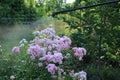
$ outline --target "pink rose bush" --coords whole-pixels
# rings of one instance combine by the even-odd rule
[[[19,46],[13,48],[11,52],[20,53],[20,48],[24,47],[26,44],[28,47],[27,52],[30,56],[30,58],[32,61],[37,60],[38,63],[37,63],[39,67],[47,66],[46,67],[46,68],[51,75],[55,75],[56,74],[60,75],[64,72],[66,72],[61,68],[64,68],[60,66],[63,64],[65,58],[66,59],[70,59],[68,58],[72,57],[70,53],[67,53],[63,54],[64,50],[70,49],[70,50],[73,50],[74,54],[74,56],[79,58],[79,60],[82,60],[83,56],[86,55],[86,50],[84,48],[76,47],[75,47],[71,49],[71,46],[70,48],[72,42],[70,38],[66,36],[60,37],[56,35],[55,34],[55,30],[52,28],[46,28],[46,29],[39,31],[32,32],[34,33],[32,34],[36,37],[34,39],[30,41],[28,45],[28,41],[27,41],[24,39],[20,41]],[[85,72],[80,72],[80,78],[82,75],[82,77],[86,76]],[[82,80],[81,78],[80,80]]]

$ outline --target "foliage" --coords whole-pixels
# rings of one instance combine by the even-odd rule
[[[0,5],[1,3],[0,8],[1,12],[0,13],[0,24],[8,24],[9,25],[22,22],[27,22],[34,21],[36,17],[35,14],[36,16],[36,12],[34,8],[35,7],[29,6],[28,8],[25,4],[25,1],[23,0],[3,0],[5,1],[0,1]],[[30,5],[32,5],[31,3]]]
[[[0,24],[4,24],[4,25],[8,24],[7,25],[19,23],[27,23],[25,24],[33,22],[43,17],[44,16],[49,15],[49,17],[52,13],[52,12],[63,9],[60,7],[64,5],[63,0],[38,0],[39,1],[33,0],[10,0],[12,1],[8,0],[3,0],[5,1],[0,1],[0,11],[1,9],[0,16]]]
[[[86,59],[89,59],[86,61],[96,61],[96,59],[99,60],[101,56],[104,56],[103,59],[115,67],[116,67],[120,66],[119,64],[120,60],[119,49],[120,51],[119,44],[120,39],[118,35],[119,34],[120,26],[120,21],[118,17],[120,16],[119,5],[120,7],[119,3],[115,3],[115,4],[106,5],[104,6],[94,7],[87,9],[80,10],[72,12],[67,13],[63,15],[62,14],[57,16],[56,17],[56,18],[61,19],[66,22],[70,25],[70,29],[77,29],[77,32],[73,33],[70,35],[73,42],[73,46],[82,46],[86,48],[87,48],[88,54],[86,55],[88,55]],[[68,6],[71,7],[86,6],[98,3],[102,2],[104,2],[100,0],[94,1],[95,0],[86,1],[80,0],[76,0],[74,3],[74,4]]]

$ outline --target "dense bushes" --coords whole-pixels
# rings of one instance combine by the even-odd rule
[[[26,3],[26,5],[24,0],[16,0],[18,1],[14,0],[10,1],[4,0],[5,1],[0,1],[0,5],[1,3],[0,8],[1,12],[0,13],[0,24],[7,25],[9,25],[19,23],[28,23],[29,21],[29,23],[36,20],[36,15],[37,15],[36,11],[34,7],[31,6],[34,4]],[[26,6],[27,4],[32,5],[28,7]]]

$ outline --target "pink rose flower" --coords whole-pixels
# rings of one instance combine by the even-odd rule
[[[82,58],[85,54],[86,56],[86,50],[83,48],[79,48],[75,47],[73,48],[74,54],[75,56],[79,57],[79,60],[82,60]]]
[[[54,52],[53,58],[54,59],[52,59],[54,63],[57,63],[62,64],[63,57],[61,53],[56,52],[55,54]]]
[[[31,60],[35,60],[35,56],[32,54],[30,57]]]
[[[16,53],[20,53],[20,47],[18,46],[14,47],[13,46],[12,52]]]
[[[40,46],[42,45],[42,40],[38,39],[40,40],[36,40],[35,43],[36,44]]]
[[[46,68],[48,69],[48,73],[49,72],[53,75],[54,75],[56,70],[57,70],[57,66],[54,64],[48,64],[48,66]]]
[[[39,56],[41,53],[41,47],[38,45],[33,45],[35,46],[30,46],[28,50],[28,53],[33,54],[35,55],[33,56]]]

